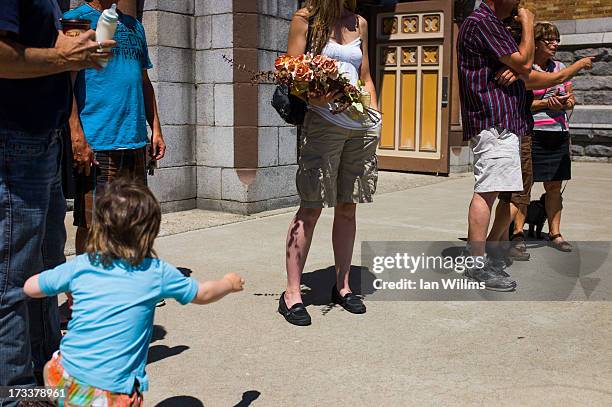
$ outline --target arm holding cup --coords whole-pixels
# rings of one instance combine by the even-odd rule
[[[0,31],[0,78],[9,79],[25,79],[46,76],[68,71],[77,71],[82,69],[91,68],[102,69],[101,61],[112,56],[110,49],[116,45],[115,41],[106,41],[99,43],[93,40],[96,34],[92,29],[76,37],[69,37],[60,31],[54,48],[30,48],[24,46],[10,37],[7,32]],[[104,50],[100,53],[96,52],[99,48]]]

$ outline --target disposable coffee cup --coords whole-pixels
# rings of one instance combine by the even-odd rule
[[[90,20],[82,19],[61,19],[60,22],[62,25],[62,30],[65,35],[71,37],[76,37],[89,30],[91,26]]]

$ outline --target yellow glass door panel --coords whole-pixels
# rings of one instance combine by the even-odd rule
[[[382,126],[380,148],[384,148],[391,149],[395,148],[395,132],[396,90],[396,72],[387,72],[382,75],[381,98]]]
[[[416,141],[416,117],[417,95],[417,72],[415,71],[409,72],[405,71],[401,73],[401,103],[400,110],[401,114],[400,131],[400,143],[399,148],[405,150],[414,150]]]
[[[439,76],[438,71],[422,71],[422,81],[421,96],[422,100],[421,109],[421,114],[420,151],[437,151],[439,93],[438,90]]]

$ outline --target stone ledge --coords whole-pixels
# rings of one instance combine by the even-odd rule
[[[565,47],[570,46],[593,45],[601,45],[608,44],[612,43],[612,32],[604,32],[600,33],[571,34],[561,35],[561,44]]]
[[[602,18],[596,18],[573,20],[561,20],[553,21],[562,35],[607,32],[612,26],[612,17],[604,17]]]

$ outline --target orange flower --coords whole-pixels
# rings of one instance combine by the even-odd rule
[[[282,68],[287,68],[290,61],[294,58],[290,56],[285,54],[280,56],[276,59],[274,64],[276,69],[279,70],[284,69]]]
[[[314,74],[311,68],[306,64],[299,64],[296,68],[294,72],[293,71],[294,79],[297,81],[304,82],[308,82],[312,80],[314,76]]]
[[[319,67],[323,65],[324,62],[328,60],[328,59],[326,56],[322,55],[317,55],[313,58],[312,63],[315,67]]]
[[[336,61],[330,59],[326,59],[328,60],[324,61],[321,67],[324,73],[333,79],[337,78],[338,72],[338,67]]]

